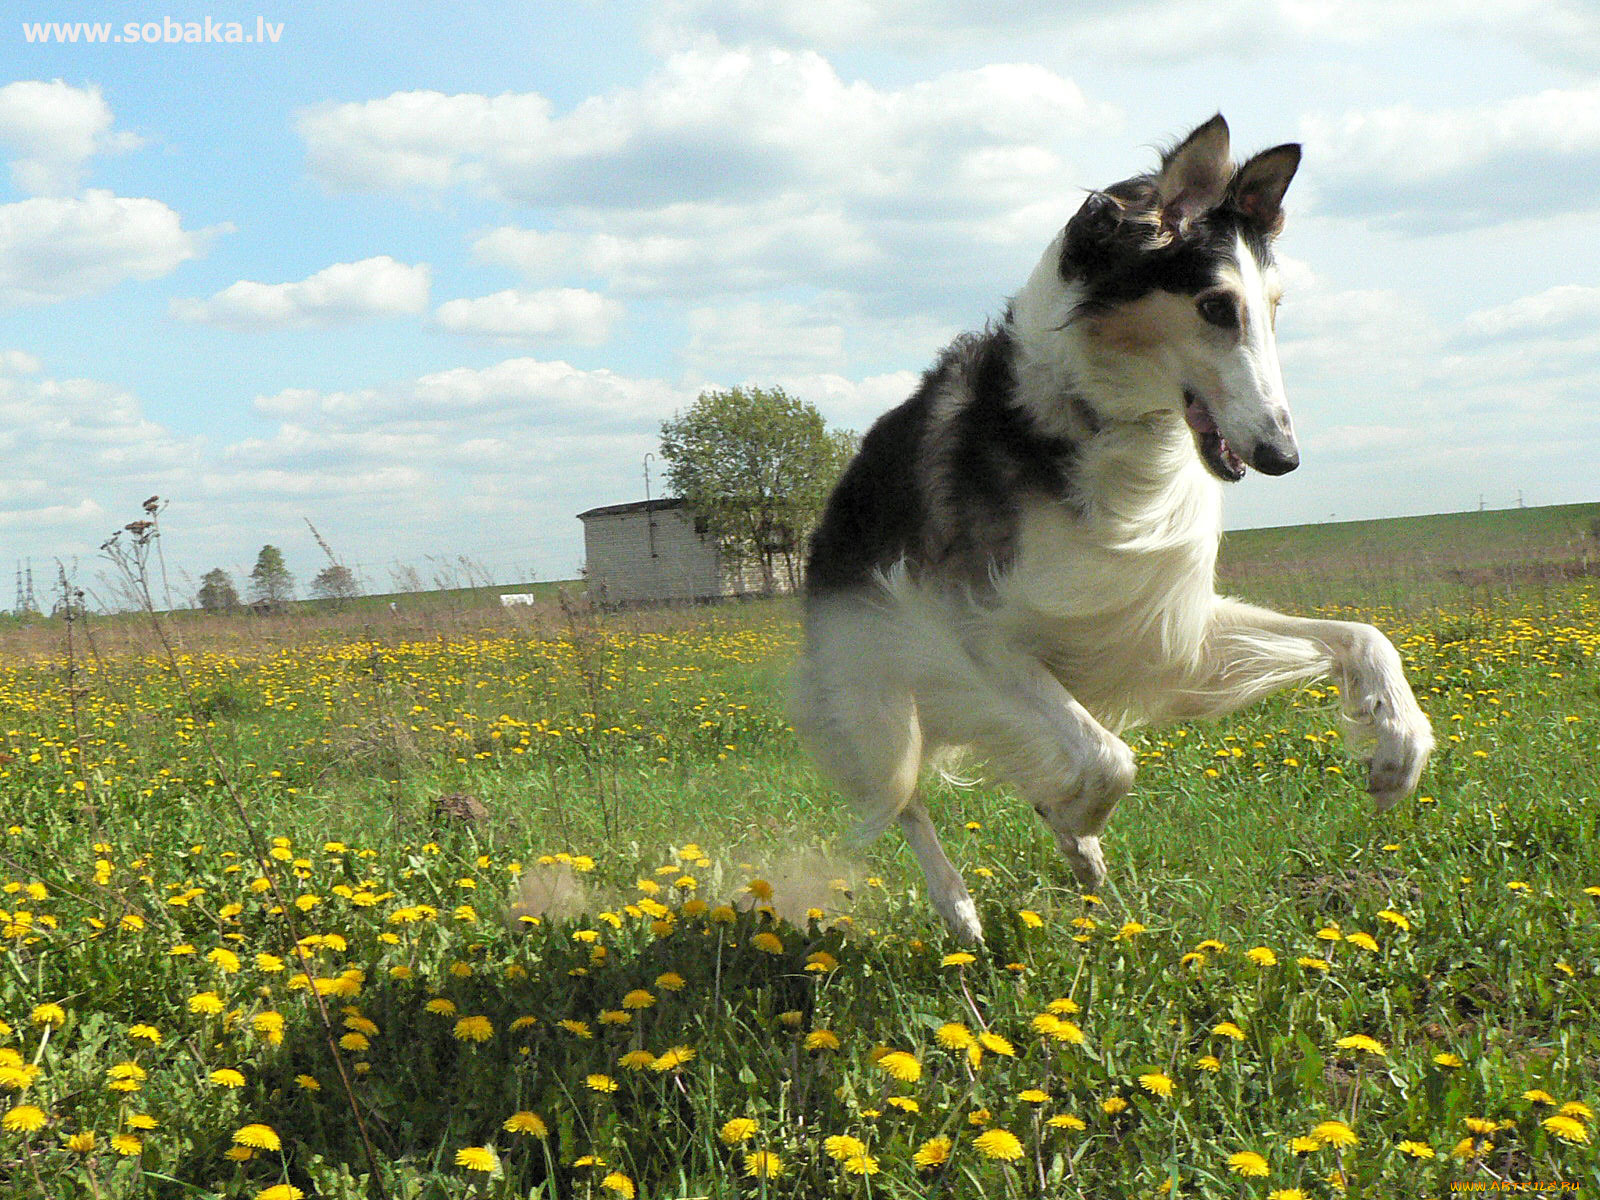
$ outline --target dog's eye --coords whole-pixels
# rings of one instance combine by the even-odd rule
[[[1200,299],[1197,303],[1197,312],[1206,322],[1222,329],[1233,330],[1238,328],[1237,308],[1232,298],[1225,295],[1214,295]]]

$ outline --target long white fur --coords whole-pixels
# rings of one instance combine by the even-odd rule
[[[1371,626],[1291,618],[1216,595],[1213,582],[1221,524],[1221,484],[1203,467],[1176,397],[1198,350],[1183,345],[1137,353],[1109,352],[1071,312],[1077,298],[1057,270],[1059,238],[1014,301],[1018,396],[1042,424],[1061,419],[1060,396],[1082,395],[1106,421],[1101,432],[1081,445],[1072,480],[1087,503],[1072,511],[1041,501],[1024,510],[1016,558],[981,603],[952,588],[919,584],[903,565],[884,572],[874,602],[814,600],[808,618],[809,654],[800,674],[799,718],[817,757],[861,813],[860,837],[873,838],[898,821],[927,876],[931,902],[959,937],[982,938],[975,907],[914,792],[923,763],[948,747],[974,747],[1038,810],[1083,886],[1097,886],[1106,871],[1098,837],[1112,808],[1134,782],[1134,755],[1116,733],[1137,724],[1221,716],[1284,687],[1334,674],[1341,683],[1349,728],[1372,746],[1370,788],[1382,808],[1413,788],[1432,745],[1431,731],[1405,680],[1398,654]],[[1240,242],[1238,285],[1245,295],[1247,333],[1232,360],[1206,364],[1227,386],[1215,420],[1229,439],[1289,426],[1270,316],[1274,285]]]

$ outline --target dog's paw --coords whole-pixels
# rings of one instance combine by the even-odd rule
[[[1401,799],[1415,790],[1434,744],[1431,725],[1408,693],[1378,707],[1375,717],[1375,733],[1368,762],[1368,789],[1379,812],[1385,812]]]
[[[983,932],[974,901],[969,897],[965,897],[956,903],[950,912],[944,914],[947,924],[958,939],[965,944],[974,946],[983,944]]]
[[[1107,874],[1106,866],[1099,838],[1095,836],[1077,836],[1057,839],[1080,887],[1087,891],[1093,891],[1103,884]]]

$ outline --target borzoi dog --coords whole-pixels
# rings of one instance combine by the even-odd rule
[[[1106,877],[1100,837],[1113,807],[1134,783],[1135,757],[1117,733],[1135,724],[1222,716],[1283,687],[1331,675],[1339,682],[1348,732],[1368,751],[1368,787],[1381,811],[1414,789],[1434,741],[1391,642],[1371,625],[1288,617],[1214,593],[1222,487],[1253,469],[1277,477],[1299,464],[1273,329],[1280,288],[1272,250],[1282,223],[1281,201],[1301,159],[1299,145],[1280,145],[1233,165],[1227,125],[1219,114],[1164,155],[1160,168],[1091,194],[1052,243],[997,325],[949,345],[912,397],[876,421],[833,493],[812,544],[806,579],[806,644],[798,682],[798,723],[822,766],[860,811],[864,839],[898,823],[927,876],[931,903],[960,938],[982,939],[976,908],[915,792],[923,762],[941,748],[974,748],[1035,807],[1085,889]]]

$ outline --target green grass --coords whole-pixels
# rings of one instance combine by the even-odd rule
[[[896,836],[856,850],[847,814],[796,747],[784,696],[798,629],[789,602],[528,625],[459,617],[435,628],[300,625],[266,640],[188,637],[178,679],[153,643],[65,661],[62,642],[1,668],[0,1006],[0,1195],[141,1196],[379,1195],[361,1137],[302,969],[321,986],[341,1052],[388,1196],[727,1196],[1266,1196],[1279,1190],[1370,1196],[1443,1196],[1452,1181],[1559,1180],[1600,1187],[1596,1122],[1581,1110],[1549,1126],[1560,1104],[1600,1105],[1599,601],[1586,582],[1497,583],[1500,599],[1410,561],[1405,612],[1344,575],[1338,528],[1230,536],[1232,562],[1275,561],[1289,602],[1370,614],[1395,637],[1441,741],[1418,798],[1377,817],[1335,733],[1336,699],[1323,687],[1281,696],[1226,722],[1135,733],[1141,778],[1109,827],[1110,884],[1094,901],[1080,896],[1032,812],[1000,787],[929,785],[933,815],[979,903],[990,942],[964,966],[924,901],[920,872]],[[1358,1142],[1300,1152],[1289,1144],[1331,1119],[1348,1123]],[[282,1146],[236,1162],[227,1153],[248,1124],[268,1125]],[[625,1052],[694,1051],[663,1071],[618,1064]],[[1290,545],[1329,556],[1329,576],[1283,567]],[[762,1148],[782,1157],[781,1179],[751,1178],[744,1155]],[[914,1056],[918,1078],[901,1080],[873,1060],[887,1048]],[[435,802],[458,792],[478,797],[489,815],[468,821]],[[1067,998],[1080,1009],[1052,1034],[1034,1021]],[[916,1154],[949,1137],[949,1164],[919,1170]],[[548,1138],[502,1127],[517,1112],[538,1113]],[[756,1123],[749,1140],[729,1146],[718,1133],[735,1117]],[[456,1164],[473,1148],[493,1147],[496,1172]],[[975,1064],[960,1043],[987,1030],[998,1038]],[[1265,1178],[1229,1168],[1245,1152],[1263,1157]],[[259,863],[237,806],[270,845]],[[838,1049],[805,1048],[818,1030],[837,1036]]]

